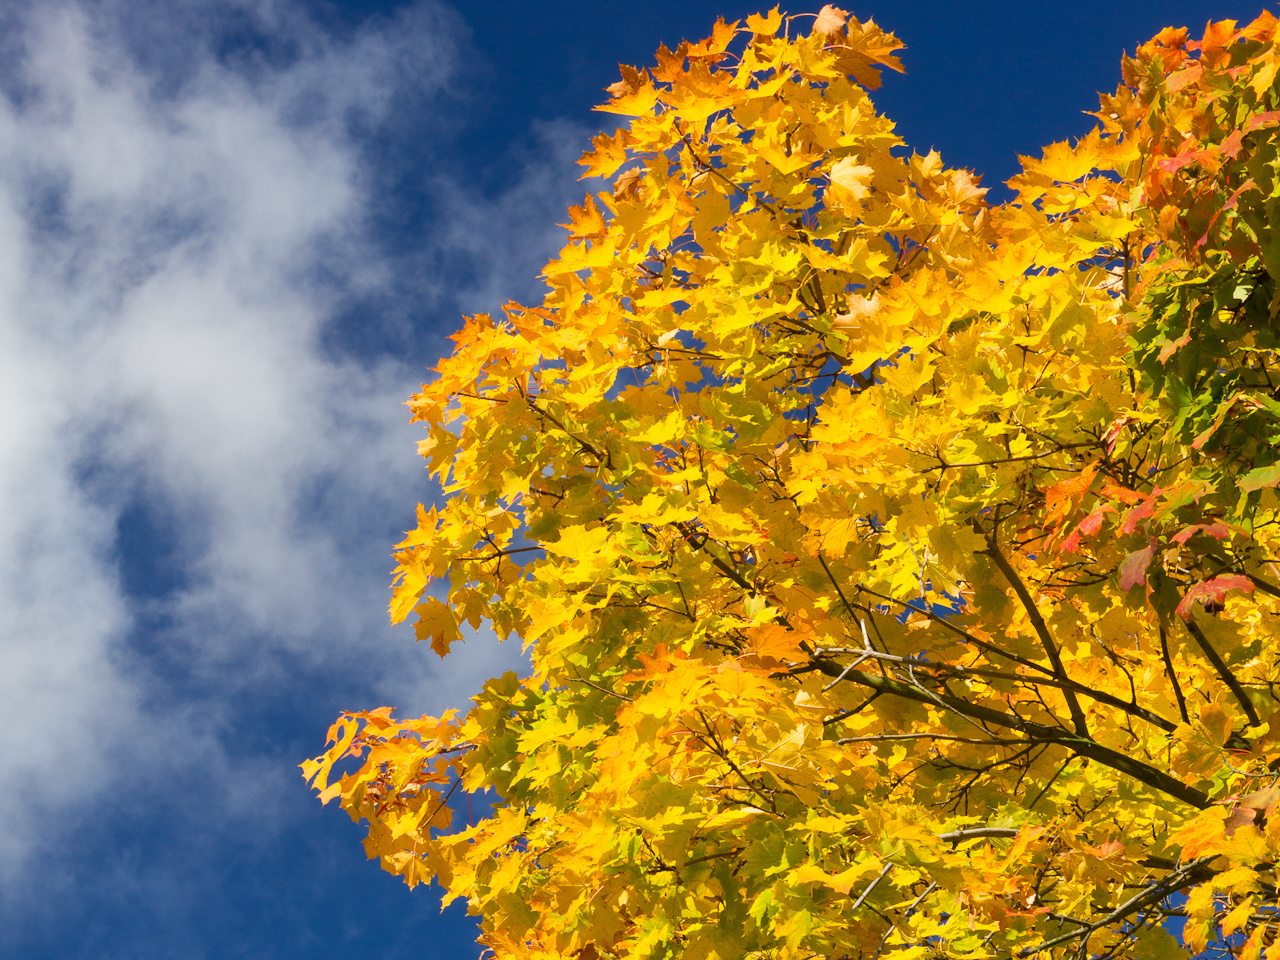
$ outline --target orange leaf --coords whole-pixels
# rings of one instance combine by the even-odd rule
[[[612,192],[613,199],[617,200],[634,196],[638,189],[638,185],[641,174],[641,167],[632,167],[622,172],[615,180]]]
[[[805,638],[802,634],[775,623],[752,626],[746,631],[749,641],[744,651],[745,653],[782,660],[795,657],[801,653],[800,641]]]
[[[1198,45],[1201,51],[1201,61],[1213,66],[1217,66],[1230,58],[1225,48],[1234,42],[1238,35],[1236,29],[1237,22],[1233,20],[1226,20],[1207,24],[1203,38]]]
[[[570,206],[568,211],[571,219],[571,224],[557,224],[569,230],[571,239],[594,239],[603,236],[606,230],[606,223],[601,213],[589,195],[581,206]]]
[[[1063,480],[1046,490],[1045,495],[1046,523],[1053,523],[1064,520],[1079,498],[1089,489],[1098,470],[1098,463],[1087,465],[1078,475]]]
[[[1110,499],[1115,500],[1132,505],[1143,501],[1146,497],[1140,492],[1107,481],[1100,492],[1101,496]]]
[[[737,32],[739,21],[728,23],[720,16],[713,27],[712,36],[696,44],[690,44],[687,49],[687,55],[691,58],[697,58],[710,60],[714,62],[719,59],[732,41]]]

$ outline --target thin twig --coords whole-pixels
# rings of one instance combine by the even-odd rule
[[[584,684],[593,688],[601,692],[628,702],[634,702],[631,697],[613,691],[585,678],[573,677],[570,681]]]
[[[850,908],[851,912],[857,910],[863,903],[880,882],[890,871],[894,865],[892,862],[887,862],[878,876],[870,882]]]
[[[1172,873],[1159,882],[1145,889],[1098,920],[1085,923],[1080,930],[1043,942],[1034,948],[1028,947],[1019,952],[1018,957],[1028,957],[1048,950],[1055,946],[1089,935],[1150,905],[1158,902],[1188,883],[1194,874],[1206,867],[1216,856],[1208,856],[1197,860]]]
[[[978,667],[966,667],[954,664],[940,663],[865,649],[841,647],[822,647],[815,650],[815,656],[847,654],[858,654],[863,658],[870,658],[905,664],[918,668],[932,670],[942,674],[966,677],[971,676],[1010,681],[1025,684],[1032,687],[1049,686],[1059,689],[1068,690],[1122,710],[1171,733],[1177,728],[1175,724],[1131,700],[1127,702],[1104,691],[1093,689],[1069,679],[1060,679],[1049,676],[1039,678]]]
[[[827,692],[843,680],[856,667],[869,657],[877,653],[870,646],[866,628],[865,620],[860,620],[861,629],[864,642],[864,648],[859,657],[848,665],[843,673],[831,681],[822,689],[823,694]]]
[[[928,739],[979,745],[1024,745],[1037,742],[1024,739],[1000,740],[969,738],[951,735],[924,733],[912,734],[884,734],[845,738],[834,741],[839,745],[844,745],[852,743]]]

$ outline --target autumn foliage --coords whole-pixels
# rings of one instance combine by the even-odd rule
[[[416,612],[418,636],[444,656],[469,623],[526,645],[533,669],[491,680],[466,716],[397,720],[388,709],[339,717],[327,753],[303,767],[321,794],[370,824],[367,853],[412,884],[433,878],[482,917],[484,943],[496,958],[1176,957],[1209,950],[1280,957],[1280,773],[1280,496],[1280,293],[1280,55],[1274,18],[1211,24],[1200,40],[1170,28],[1123,61],[1123,81],[1088,136],[1024,159],[1012,202],[990,206],[972,174],[906,150],[869,98],[899,41],[829,6],[817,17],[755,16],[658,56],[648,70],[624,68],[603,110],[630,120],[598,138],[581,163],[613,186],[570,210],[569,241],[545,269],[546,300],[469,320],[411,408],[428,433],[420,448],[444,493],[400,546],[392,618]],[[475,823],[455,822],[450,795],[487,790],[494,807]]]

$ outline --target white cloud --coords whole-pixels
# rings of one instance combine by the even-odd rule
[[[432,292],[400,276],[412,262],[381,256],[367,233],[372,182],[361,137],[390,122],[399,95],[447,88],[461,35],[452,17],[426,4],[342,41],[327,35],[289,3],[122,3],[10,4],[0,123],[0,694],[9,727],[0,742],[0,872],[17,872],[51,821],[73,821],[127,779],[156,778],[199,761],[222,771],[230,806],[255,795],[221,735],[234,692],[288,682],[291,664],[322,680],[362,671],[359,688],[416,709],[443,709],[485,676],[514,664],[516,652],[476,639],[462,658],[439,665],[384,624],[390,526],[409,522],[414,501],[428,494],[401,403],[421,377],[422,360],[369,352],[357,359],[325,346],[339,315],[379,288]],[[437,296],[478,310],[522,294],[556,236],[551,225],[575,190],[568,162],[582,137],[570,127],[548,124],[509,189],[486,201],[441,178],[429,186],[446,219],[414,256],[470,258],[476,269],[470,288]],[[153,562],[170,565],[171,581],[150,598],[130,594],[116,539],[121,517],[142,510],[161,530]],[[266,41],[230,57],[214,53],[219,28],[232,15]],[[477,245],[481,225],[500,245]]]

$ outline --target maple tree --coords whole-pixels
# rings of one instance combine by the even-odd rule
[[[1280,729],[1278,518],[1280,202],[1276,19],[1210,24],[1200,41],[1169,28],[1123,61],[1123,84],[1103,100],[1092,133],[1024,160],[1010,203],[989,205],[972,175],[903,148],[868,96],[882,67],[898,69],[896,38],[829,5],[810,20],[769,12],[657,55],[656,67],[624,70],[602,109],[630,120],[596,139],[583,164],[613,187],[570,210],[569,242],[545,270],[545,301],[470,319],[411,407],[428,432],[420,448],[444,493],[399,547],[392,618],[417,612],[417,635],[444,656],[467,624],[520,639],[531,655],[531,675],[490,680],[467,714],[396,720],[389,709],[340,716],[324,755],[302,766],[320,794],[370,824],[366,851],[412,885],[433,878],[482,917],[482,941],[496,958],[797,958],[1262,955],[1280,926]],[[456,790],[492,791],[493,807],[475,822],[456,823],[448,802]]]

